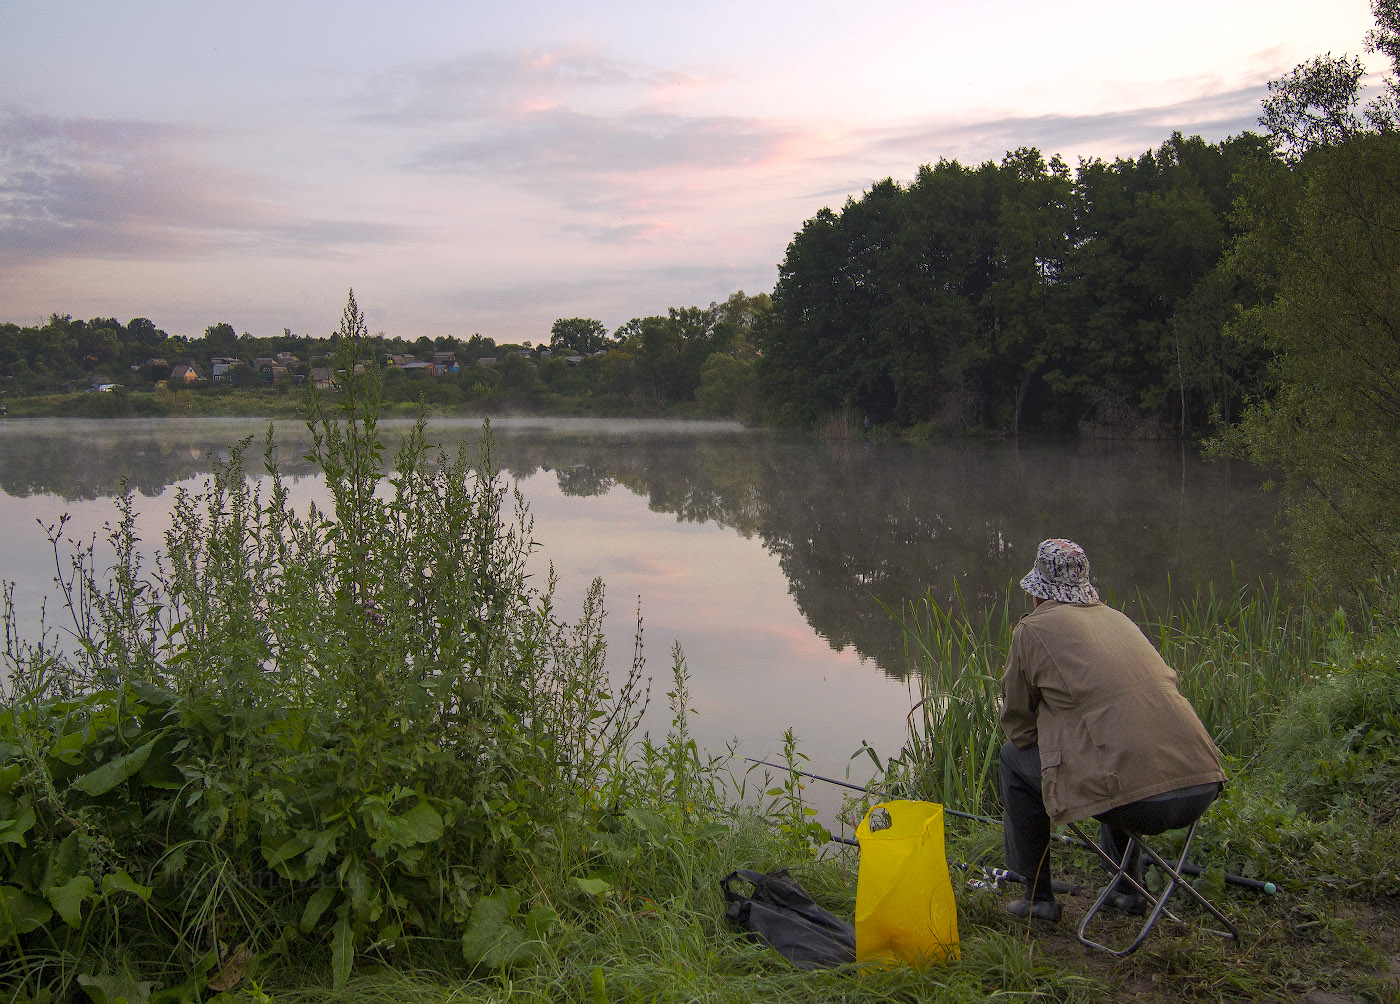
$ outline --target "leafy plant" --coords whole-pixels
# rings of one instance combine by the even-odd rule
[[[309,402],[312,457],[324,475],[331,506],[297,505],[281,473],[272,428],[263,442],[261,476],[245,469],[248,440],[237,446],[201,489],[179,491],[155,567],[143,568],[132,495],[124,492],[104,542],[69,540],[62,519],[50,529],[75,641],[72,654],[18,640],[6,592],[8,688],[0,718],[0,937],[13,946],[15,973],[38,989],[67,987],[86,972],[97,988],[112,957],[137,957],[133,979],[171,989],[239,954],[269,959],[300,944],[325,958],[336,986],[344,985],[358,954],[409,957],[422,946],[456,939],[468,964],[510,964],[549,927],[552,910],[532,899],[532,876],[551,865],[560,837],[595,809],[611,773],[623,765],[646,698],[640,654],[618,682],[605,672],[602,583],[595,582],[575,623],[555,614],[552,574],[539,586],[525,568],[534,545],[527,507],[492,464],[488,425],[477,448],[447,452],[429,444],[422,416],[389,463],[378,432],[378,377],[363,362],[366,325],[351,293],[336,344],[337,386]],[[104,578],[95,555],[115,555]]]

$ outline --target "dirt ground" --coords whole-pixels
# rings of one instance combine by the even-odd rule
[[[1032,927],[1002,911],[1003,904],[1018,897],[1020,886],[1008,885],[963,897],[967,921],[1024,937],[1048,964],[1087,974],[1114,991],[1105,999],[1128,1004],[1175,1004],[1182,1001],[1238,1001],[1319,1004],[1400,1003],[1400,892],[1375,901],[1340,901],[1321,893],[1308,896],[1281,892],[1274,897],[1232,888],[1224,898],[1210,896],[1241,929],[1238,943],[1205,932],[1214,920],[1184,897],[1172,899],[1172,910],[1182,921],[1163,918],[1138,952],[1122,959],[1080,945],[1076,930],[1097,889],[1088,883],[1078,893],[1060,895],[1064,915],[1058,924]],[[1095,921],[1094,939],[1112,945],[1127,945],[1134,937],[1141,921],[1111,914]]]

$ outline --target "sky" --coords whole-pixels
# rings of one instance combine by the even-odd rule
[[[546,341],[556,317],[593,317],[612,330],[632,318],[773,289],[786,246],[807,219],[888,177],[905,183],[940,158],[978,164],[1025,145],[1067,160],[1140,155],[1178,131],[1215,141],[1254,128],[1268,81],[1320,53],[1362,55],[1371,19],[1367,0],[1182,0],[1172,4],[1087,0],[1072,5],[1018,0],[651,2],[263,0],[216,4],[200,0],[5,0],[0,5],[0,322],[37,325],[54,312],[79,317],[149,318],[168,333],[196,336],[220,321],[253,335],[332,333],[352,286],[371,332],[403,337],[481,334],[501,342]]]

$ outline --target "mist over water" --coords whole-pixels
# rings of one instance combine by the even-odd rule
[[[900,633],[887,611],[929,593],[941,603],[960,595],[974,609],[1001,599],[1031,564],[1040,539],[1065,535],[1086,546],[1100,591],[1132,613],[1139,598],[1159,608],[1209,582],[1219,587],[1288,577],[1286,562],[1276,551],[1276,498],[1261,492],[1259,474],[1243,464],[1201,462],[1191,446],[1091,442],[957,442],[920,448],[779,434],[730,424],[625,420],[504,419],[492,422],[494,460],[530,504],[539,549],[533,559],[541,586],[551,566],[558,579],[557,609],[570,618],[594,576],[607,584],[609,666],[619,676],[630,665],[640,604],[648,673],[656,678],[646,726],[659,738],[667,729],[672,645],[680,643],[690,672],[697,741],[713,751],[736,739],[747,756],[774,758],[785,727],[794,727],[815,772],[841,777],[862,739],[886,754],[898,750],[911,703]],[[160,547],[176,489],[198,487],[235,443],[251,436],[245,460],[251,476],[261,475],[266,421],[229,419],[97,421],[0,420],[0,579],[13,582],[22,633],[36,639],[43,601],[50,627],[59,621],[53,552],[41,528],[67,512],[71,537],[101,536],[124,480],[136,494],[140,535],[151,553]],[[297,506],[329,501],[307,453],[312,443],[304,424],[279,420],[273,432],[279,464]],[[454,450],[464,442],[474,450],[483,432],[476,419],[431,421],[428,439]],[[389,452],[410,423],[381,423]],[[817,785],[817,804],[836,805],[840,792]],[[856,764],[852,776],[863,781],[869,764]]]

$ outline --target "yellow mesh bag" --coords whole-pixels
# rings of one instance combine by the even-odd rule
[[[919,965],[959,955],[956,910],[944,848],[943,807],[937,803],[897,800],[874,805],[857,828],[860,856],[855,913],[856,961]]]

